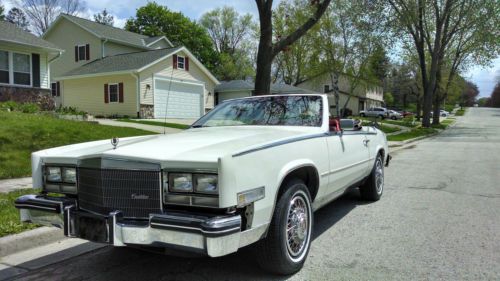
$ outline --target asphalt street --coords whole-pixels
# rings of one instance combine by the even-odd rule
[[[29,280],[288,280],[500,280],[500,109],[470,108],[465,117],[458,117],[456,125],[443,133],[395,152],[391,165],[386,171],[384,197],[375,203],[359,202],[356,190],[349,193],[315,213],[314,239],[305,267],[297,274],[285,277],[269,275],[258,268],[249,249],[244,249],[235,254],[220,258],[185,258],[161,255],[128,248],[118,248],[106,247],[20,275],[18,279]]]

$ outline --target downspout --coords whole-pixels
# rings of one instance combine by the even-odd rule
[[[104,47],[105,43],[109,42],[108,41],[107,37],[105,40],[101,41],[101,58],[104,58],[105,56],[105,45]]]
[[[135,72],[131,74],[131,75],[136,78],[136,92],[137,96],[136,101],[136,106],[137,118],[140,118],[140,83],[139,74],[136,72]]]

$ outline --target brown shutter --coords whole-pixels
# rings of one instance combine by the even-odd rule
[[[124,101],[123,83],[119,83],[119,103],[123,103]]]
[[[177,69],[177,55],[175,54],[171,57],[173,57],[173,68],[176,69]]]
[[[109,103],[108,88],[108,84],[104,84],[104,101],[105,103]]]
[[[78,46],[75,46],[75,62],[78,62],[78,57],[79,59],[78,52]]]
[[[56,96],[60,96],[61,92],[60,91],[60,82],[58,82],[60,81],[56,82]]]
[[[89,44],[86,44],[86,60],[90,60],[90,49]]]
[[[188,71],[189,71],[189,58],[187,57],[185,57],[185,70]]]

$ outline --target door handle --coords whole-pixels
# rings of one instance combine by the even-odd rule
[[[370,140],[368,139],[364,139],[366,140],[363,140],[364,145],[367,146]]]

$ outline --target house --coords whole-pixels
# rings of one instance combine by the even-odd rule
[[[111,116],[137,116],[143,118],[198,118],[214,106],[213,98],[215,87],[219,82],[188,49],[182,46],[175,47],[165,36],[149,37],[62,13],[44,34],[43,39],[61,46],[65,51],[53,66],[51,85],[55,93],[56,102],[61,105],[76,107],[94,115]]]
[[[367,81],[361,80],[352,93],[350,82],[347,75],[339,75],[338,82],[337,84],[339,89],[339,106],[342,110],[345,104],[347,109],[351,110],[353,115],[358,115],[360,111],[373,107],[379,107],[384,104],[383,95],[383,88]],[[329,74],[323,74],[304,81],[296,86],[297,87],[309,90],[328,94],[330,108],[330,112],[332,115],[336,115],[335,98],[333,91],[333,87],[332,80]]]
[[[0,21],[0,102],[10,100],[18,102],[32,102],[37,103],[44,109],[49,110],[54,108],[54,103],[51,97],[50,86],[50,71],[51,65],[60,55],[63,50],[53,44],[19,28],[15,25],[4,21]]]
[[[215,87],[215,104],[219,104],[225,100],[245,97],[252,96],[254,91],[254,83],[249,82],[244,80],[233,80],[229,81],[224,81]],[[272,83],[271,86],[271,94],[292,94],[315,93],[315,92],[305,89],[298,88],[291,85],[278,83]]]

